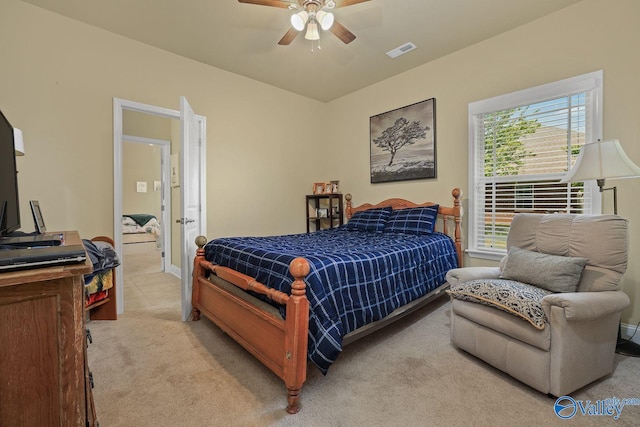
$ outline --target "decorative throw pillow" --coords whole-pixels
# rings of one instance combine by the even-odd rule
[[[541,304],[543,297],[552,293],[538,287],[512,280],[492,279],[478,279],[451,286],[447,292],[457,299],[492,306],[528,321],[531,325],[540,330],[544,329],[547,320]]]
[[[439,205],[431,205],[433,206],[400,209],[393,210],[390,215],[384,230],[386,232],[412,234],[430,234],[434,232],[436,220],[439,208]]]
[[[391,212],[391,208],[378,208],[355,212],[345,226],[346,229],[352,230],[365,231],[382,232],[384,229],[388,218]]]
[[[537,286],[553,292],[575,292],[588,259],[580,257],[569,257],[553,255],[511,247],[508,252],[506,264],[500,278],[519,281]]]

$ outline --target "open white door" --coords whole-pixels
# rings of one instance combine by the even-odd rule
[[[206,211],[203,204],[205,191],[206,172],[205,167],[205,125],[204,118],[198,118],[193,111],[185,97],[180,97],[181,140],[180,183],[182,187],[181,196],[181,280],[182,320],[185,321],[189,319],[192,307],[191,301],[193,262],[196,250],[195,237],[206,234],[206,221],[204,217]]]

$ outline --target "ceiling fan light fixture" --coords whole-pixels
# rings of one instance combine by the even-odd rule
[[[305,35],[305,39],[310,40],[319,40],[319,35],[317,23],[313,19],[307,26],[307,31]]]
[[[317,20],[323,30],[329,30],[333,24],[335,19],[333,14],[329,12],[326,12],[322,10],[321,10],[317,12],[316,17]]]
[[[303,10],[291,16],[291,23],[293,27],[294,28],[298,31],[302,31],[304,28],[306,24],[309,17],[309,14],[305,11]]]

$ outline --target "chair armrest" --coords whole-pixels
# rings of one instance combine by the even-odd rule
[[[566,319],[571,321],[592,320],[612,314],[620,312],[626,308],[630,303],[629,297],[623,291],[601,291],[595,292],[558,293],[545,296],[542,300],[542,306],[545,313],[549,318],[552,306],[563,307]]]
[[[452,286],[468,281],[478,279],[499,279],[501,272],[499,267],[464,267],[449,270],[446,275],[447,282]]]

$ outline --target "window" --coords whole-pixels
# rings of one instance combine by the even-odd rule
[[[469,104],[470,183],[468,253],[472,256],[499,260],[506,252],[506,238],[513,215],[520,212],[549,213],[565,212],[572,213],[600,213],[600,195],[594,182],[561,184],[560,181],[576,160],[582,145],[601,138],[602,70],[569,79]]]

